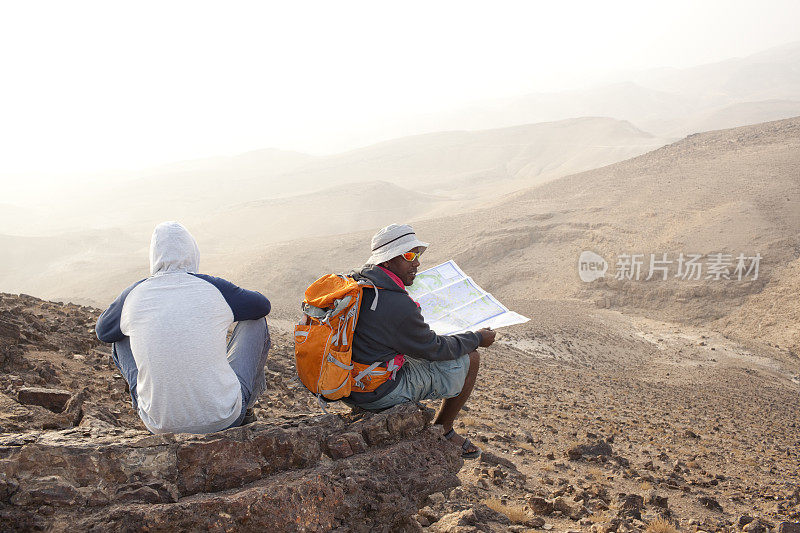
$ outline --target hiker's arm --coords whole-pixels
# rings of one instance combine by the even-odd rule
[[[112,343],[122,341],[126,337],[121,330],[121,315],[125,300],[131,291],[144,280],[140,280],[124,290],[112,304],[102,313],[97,322],[95,329],[96,335],[101,342]]]
[[[402,322],[396,333],[392,346],[400,353],[413,357],[429,360],[452,360],[475,350],[481,341],[481,336],[475,332],[468,332],[452,335],[437,335],[425,322],[419,309],[415,309]]]
[[[218,289],[228,304],[233,313],[235,322],[246,320],[254,320],[264,317],[270,313],[271,305],[268,299],[260,293],[256,291],[245,290],[224,279],[202,274],[191,274],[210,283]]]

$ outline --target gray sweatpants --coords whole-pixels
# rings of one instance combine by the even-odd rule
[[[265,318],[255,320],[238,322],[235,327],[231,338],[227,346],[227,356],[228,362],[238,378],[241,385],[243,404],[241,414],[231,427],[240,425],[245,415],[246,409],[252,407],[266,388],[265,375],[264,371],[271,342],[267,325]],[[117,367],[129,385],[133,408],[138,410],[136,389],[138,373],[138,369],[130,345],[130,339],[126,337],[123,341],[112,343],[112,357]]]

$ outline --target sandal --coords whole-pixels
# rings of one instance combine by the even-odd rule
[[[471,451],[467,450],[472,446],[473,446],[469,438],[464,438],[464,442],[460,445],[462,450],[461,457],[464,459],[474,459],[479,457],[482,453],[480,449],[476,446],[474,446],[478,449]],[[446,440],[450,441],[456,434],[455,430],[451,428],[451,430],[443,435]]]
[[[247,425],[253,423],[257,420],[257,418],[252,408],[247,408],[246,411],[245,416],[242,421],[240,425],[241,426]]]

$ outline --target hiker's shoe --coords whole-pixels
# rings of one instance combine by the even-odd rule
[[[243,426],[255,422],[257,419],[253,409],[249,408],[250,409],[247,409],[241,425]]]
[[[480,457],[482,452],[478,447],[473,445],[469,438],[465,438],[461,446],[461,457],[464,459],[472,459]],[[452,429],[444,434],[444,438],[449,441],[455,436],[457,435],[454,429]],[[471,450],[469,449],[473,446],[477,449],[469,451]]]

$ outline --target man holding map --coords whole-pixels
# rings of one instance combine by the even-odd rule
[[[353,361],[362,365],[380,364],[380,374],[392,376],[370,392],[359,392],[356,386],[345,402],[370,410],[381,410],[404,402],[443,398],[443,403],[434,423],[442,425],[447,439],[461,447],[463,458],[474,458],[480,456],[480,450],[467,439],[455,433],[452,424],[474,387],[480,360],[477,348],[490,346],[495,341],[495,332],[488,328],[440,336],[426,323],[418,303],[413,300],[405,288],[413,284],[420,264],[419,257],[429,245],[418,240],[411,226],[391,224],[372,237],[372,255],[360,271],[352,273],[353,277],[366,282],[353,341]]]

